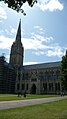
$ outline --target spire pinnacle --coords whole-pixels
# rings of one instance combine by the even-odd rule
[[[21,19],[20,19],[18,28],[17,32],[16,39],[17,42],[21,42]]]

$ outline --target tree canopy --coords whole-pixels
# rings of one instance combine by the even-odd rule
[[[17,11],[18,12],[20,12],[24,14],[25,16],[26,14],[22,8],[20,7],[22,7],[24,3],[28,2],[28,5],[32,7],[36,2],[37,4],[37,0],[0,0],[1,1],[2,1],[6,4],[7,3],[9,8],[10,8]]]
[[[67,49],[66,52],[65,56],[62,57],[61,66],[61,78],[62,86],[62,90],[67,90]]]

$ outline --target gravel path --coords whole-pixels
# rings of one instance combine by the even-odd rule
[[[33,105],[45,103],[50,102],[56,101],[60,100],[67,99],[67,96],[61,96],[63,97],[58,97],[46,98],[32,99],[26,100],[22,100],[8,101],[1,101],[0,104],[0,110],[12,108],[20,107]]]

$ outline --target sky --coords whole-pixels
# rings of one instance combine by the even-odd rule
[[[11,46],[12,44],[15,40],[18,27],[20,19],[21,19],[21,27],[22,43],[24,47],[24,59],[23,64],[26,65],[42,63],[53,62],[60,61],[62,60],[62,56],[66,54],[65,53],[67,48],[67,0],[38,0],[38,3],[33,6],[32,8],[28,6],[28,3],[25,3],[23,6],[24,11],[26,12],[26,16],[25,16],[21,13],[17,13],[16,11],[11,9],[7,7],[7,4],[5,4],[2,2],[0,2],[0,56],[4,55],[6,57],[6,61],[9,62],[10,52]]]

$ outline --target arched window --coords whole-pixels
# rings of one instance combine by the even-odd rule
[[[43,83],[43,87],[44,91],[47,91],[47,83]]]
[[[22,90],[25,90],[25,84],[22,84]]]
[[[17,84],[17,90],[21,89],[20,88],[20,84]]]

